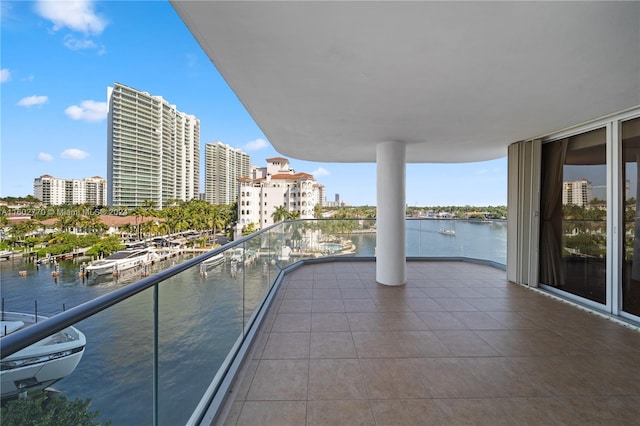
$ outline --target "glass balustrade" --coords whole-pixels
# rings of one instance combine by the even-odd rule
[[[90,410],[100,411],[99,421],[112,420],[114,425],[129,424],[150,424],[173,425],[197,420],[205,411],[248,334],[258,319],[261,311],[283,270],[302,261],[312,259],[354,257],[374,258],[376,250],[376,219],[320,219],[283,222],[218,249],[188,260],[172,258],[162,271],[158,264],[143,270],[147,276],[141,280],[139,271],[128,283],[109,278],[105,282],[76,284],[57,282],[55,292],[49,286],[33,292],[29,297],[64,300],[76,294],[84,294],[78,303],[69,303],[66,315],[76,315],[79,320],[74,325],[87,336],[86,350],[76,370],[52,386],[69,398],[91,399]],[[407,258],[472,258],[504,265],[506,261],[506,221],[474,223],[460,220],[411,220],[406,221]],[[3,297],[16,298],[21,287],[3,283]],[[81,303],[89,300],[93,303],[104,303],[104,308],[95,313]]]

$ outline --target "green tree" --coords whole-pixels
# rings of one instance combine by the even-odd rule
[[[284,206],[278,206],[273,212],[271,216],[272,216],[274,223],[276,223],[284,220],[288,217],[289,213]]]
[[[57,395],[49,398],[44,391],[30,392],[29,398],[20,398],[9,402],[1,408],[1,419],[0,423],[4,426],[79,426],[100,425],[101,423],[95,421],[99,416],[99,411],[90,411],[89,407],[91,403],[90,399],[82,400],[77,398],[72,401],[63,395]],[[104,424],[111,425],[110,419]]]

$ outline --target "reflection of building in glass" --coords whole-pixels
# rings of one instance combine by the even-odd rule
[[[586,206],[593,199],[592,184],[588,180],[584,178],[580,180],[571,182],[563,182],[562,199],[563,205],[574,205],[582,207]]]

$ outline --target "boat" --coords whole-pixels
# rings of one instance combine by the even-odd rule
[[[451,236],[455,236],[456,235],[456,231],[452,229],[448,229],[442,228],[444,229],[440,229],[439,233],[445,235]]]
[[[0,360],[0,369],[1,399],[11,398],[29,390],[44,389],[73,372],[83,356],[86,343],[85,335],[74,327],[69,327]],[[0,313],[1,319],[1,337],[7,335],[30,326],[36,322],[36,316],[31,314],[4,311]],[[37,321],[45,321],[47,317],[37,315]]]
[[[10,250],[4,250],[0,251],[0,259],[6,260],[10,258],[12,256],[13,252]]]
[[[224,253],[217,253],[219,254],[213,256],[202,262],[203,265],[210,266],[215,266],[219,264],[224,262],[225,258]]]
[[[85,272],[90,275],[117,274],[132,268],[155,262],[159,257],[154,248],[148,247],[136,248],[120,250],[112,254],[104,259],[95,261],[86,266]]]

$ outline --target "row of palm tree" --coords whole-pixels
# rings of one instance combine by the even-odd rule
[[[173,201],[171,206],[161,210],[155,210],[153,202],[145,203],[145,206],[128,210],[128,216],[136,216],[135,225],[125,224],[119,227],[120,234],[137,234],[139,238],[151,235],[162,235],[190,230],[211,231],[214,235],[219,232],[230,232],[235,224],[237,216],[235,204],[229,205],[213,205],[202,200],[193,200],[189,201]],[[108,229],[107,225],[101,220],[99,215],[117,211],[127,211],[127,209],[109,208],[97,208],[93,206],[77,205],[75,206],[59,206],[55,209],[41,209],[42,214],[34,215],[32,219],[10,224],[5,211],[0,212],[6,214],[0,214],[0,229],[8,228],[7,233],[14,241],[22,240],[43,227],[41,221],[51,218],[51,211],[63,212],[57,219],[54,226],[60,232],[76,232],[103,235]]]

